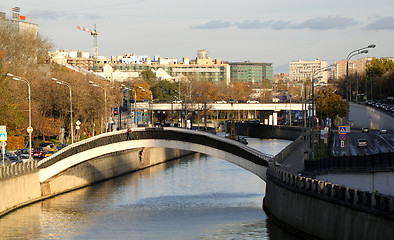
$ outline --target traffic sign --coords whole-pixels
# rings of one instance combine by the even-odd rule
[[[77,119],[76,125],[80,125],[82,123],[78,120]]]
[[[343,141],[341,141],[341,147],[343,148],[345,146],[345,142]]]
[[[7,141],[7,132],[0,132],[0,141]]]
[[[341,134],[346,134],[346,126],[338,126],[338,133]]]
[[[33,132],[33,128],[32,127],[28,127],[27,130],[28,133],[32,133]]]
[[[79,130],[80,128],[80,126],[78,124],[76,127],[76,130]]]
[[[326,139],[328,138],[328,134],[326,132],[324,135],[323,133],[323,138]]]
[[[346,139],[346,135],[345,134],[341,134],[340,136],[339,134],[339,138],[341,141],[345,141]]]

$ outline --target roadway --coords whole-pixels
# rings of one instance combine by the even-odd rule
[[[394,151],[394,132],[389,132],[386,134],[380,134],[378,130],[372,130],[368,133],[361,133],[361,130],[355,130],[346,136],[349,141],[349,155],[366,155],[375,154],[381,152],[385,152]],[[333,155],[336,156],[341,156],[346,155],[346,147],[341,147],[341,142],[337,133],[338,132],[334,132]],[[368,143],[366,147],[358,147],[358,139],[366,139]]]

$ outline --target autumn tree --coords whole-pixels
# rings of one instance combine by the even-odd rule
[[[320,119],[324,119],[327,117],[333,119],[334,119],[338,116],[339,117],[344,117],[346,114],[346,100],[343,100],[341,96],[337,94],[336,94],[334,89],[330,87],[326,88],[318,91],[316,101],[316,110],[317,116],[320,116]]]

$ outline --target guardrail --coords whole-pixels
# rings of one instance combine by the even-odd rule
[[[28,173],[37,170],[37,165],[38,161],[34,160],[31,161],[18,163],[17,163],[13,165],[0,166],[0,178],[4,178],[11,177],[19,175]]]
[[[305,160],[304,165],[304,172],[311,172],[315,173],[319,172],[340,171],[372,171],[381,170],[386,171],[390,169],[394,169],[394,152],[387,152],[383,153],[380,153],[368,155],[344,156],[330,157],[326,159],[314,160]]]
[[[274,182],[275,184],[294,192],[303,194],[347,207],[379,216],[394,220],[394,197],[381,194],[357,190],[323,181],[301,176],[294,175],[275,167],[270,167],[267,171],[267,178]]]

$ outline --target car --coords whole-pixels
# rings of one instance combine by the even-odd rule
[[[64,148],[70,144],[64,143],[61,144],[60,144],[55,148],[58,150],[60,150]]]
[[[228,103],[226,101],[222,100],[219,100],[217,101],[214,102],[218,104],[223,104]]]
[[[381,128],[379,132],[381,133],[379,134],[386,134],[387,133],[387,129],[383,128],[382,129]]]
[[[175,100],[171,102],[177,104],[182,103],[182,100]]]
[[[9,157],[8,155],[8,160],[9,160],[11,165],[12,165],[22,162],[22,161],[18,156],[14,155],[10,155]]]
[[[51,150],[49,151],[47,151],[45,155],[45,157],[48,157],[55,153],[57,151]]]
[[[41,141],[39,146],[42,147],[48,147],[52,148],[54,146],[53,143],[49,142],[47,142]]]
[[[43,147],[37,147],[39,148],[34,148],[32,152],[32,157],[43,158],[45,157],[46,151]]]
[[[229,101],[227,102],[232,103],[238,103],[238,101],[234,99],[229,99]]]
[[[29,159],[29,149],[19,149],[14,153],[21,159]]]
[[[358,139],[358,147],[367,147],[368,143],[366,139]]]
[[[248,100],[247,103],[259,103],[259,101],[255,100]]]
[[[369,128],[365,127],[364,126],[361,130],[362,133],[368,133],[369,132]]]

